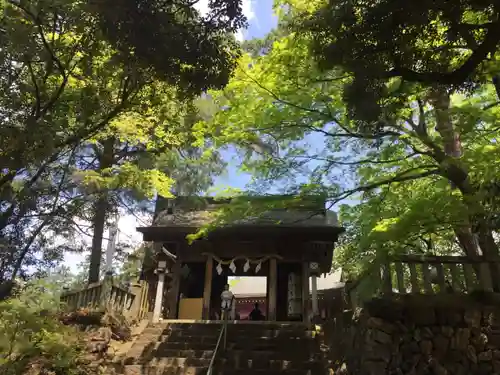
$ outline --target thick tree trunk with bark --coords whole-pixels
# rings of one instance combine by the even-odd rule
[[[456,228],[455,231],[458,239],[464,250],[467,255],[474,255],[479,254],[478,244],[483,255],[488,256],[498,256],[498,249],[493,238],[492,230],[489,227],[483,214],[477,214],[477,208],[471,207],[471,212],[476,212],[476,215],[466,218],[466,224]],[[450,95],[443,90],[435,90],[429,97],[430,102],[435,109],[436,125],[436,129],[440,134],[443,140],[445,153],[448,157],[455,158],[459,158],[462,154],[462,149],[459,134],[454,128],[449,111],[450,103]],[[462,167],[456,164],[449,168],[449,178],[452,186],[459,189],[466,198],[463,202],[475,202],[474,196],[478,193],[471,185],[468,176],[468,172]],[[476,228],[477,241],[475,240],[472,228]]]
[[[95,203],[94,209],[93,226],[94,230],[93,235],[88,280],[88,284],[99,282],[100,276],[100,270],[102,255],[102,246],[104,230],[109,204],[107,191],[104,190],[99,193],[99,197]],[[101,171],[108,168],[112,167],[114,163],[114,138],[110,138],[102,143],[103,148],[99,156],[99,167]]]
[[[464,202],[469,208],[470,214],[464,220],[464,224],[455,227],[454,231],[458,240],[466,255],[471,256],[483,255],[486,258],[497,258],[499,253],[498,248],[494,240],[492,229],[488,224],[486,219],[486,215],[478,211],[473,205],[482,204],[474,199],[478,192],[472,185],[469,179],[468,173],[466,169],[458,163],[454,163],[447,168],[448,175],[452,188],[458,188],[464,196]],[[435,109],[436,129],[443,139],[444,147],[444,151],[447,157],[454,159],[458,159],[462,154],[462,148],[459,134],[455,129],[449,112],[450,104],[450,97],[448,93],[439,89],[432,92],[428,99]],[[500,280],[500,274],[496,263],[489,267],[493,280]],[[493,284],[496,291],[497,291],[498,282],[494,281]]]
[[[443,89],[437,89],[432,91],[428,98],[435,111],[436,129],[443,139],[443,143],[445,155],[451,158],[459,158],[462,154],[462,150],[459,133],[455,131],[449,111],[450,105],[450,95]],[[466,255],[470,256],[474,256],[480,253],[472,231],[472,226],[469,218],[465,218],[463,225],[457,225],[454,230],[457,238]],[[459,171],[456,175],[457,178],[467,178],[467,171]],[[453,176],[450,181],[452,188],[457,188],[457,182]]]

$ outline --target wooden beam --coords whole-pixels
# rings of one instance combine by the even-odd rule
[[[277,292],[277,262],[276,258],[271,258],[269,261],[269,274],[268,281],[269,285],[268,306],[268,321],[276,321]]]
[[[203,318],[207,320],[210,319],[210,303],[212,286],[213,270],[213,259],[210,255],[206,260],[205,279],[204,283],[203,304],[203,310],[202,314]]]
[[[309,263],[304,261],[302,264],[302,307],[303,323],[310,323],[309,318],[309,293],[310,295],[309,286],[309,278],[310,274]]]
[[[180,283],[180,279],[181,265],[179,260],[172,266],[172,278],[171,285],[170,289],[168,293],[168,301],[169,313],[168,315],[169,319],[177,319],[179,293]]]
[[[158,280],[157,284],[155,302],[152,321],[154,324],[159,322],[160,318],[162,318],[163,298],[164,289],[165,273],[162,272],[158,274]]]

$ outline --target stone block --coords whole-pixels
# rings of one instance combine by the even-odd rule
[[[363,363],[363,369],[362,373],[368,375],[386,375],[387,373],[387,363],[380,361],[367,361]]]
[[[482,313],[482,325],[490,325],[492,321],[493,313],[494,315],[494,309],[491,307],[484,307]]]
[[[494,349],[496,350],[492,350],[493,358],[499,360],[500,362],[500,349]]]
[[[401,344],[400,350],[402,354],[404,357],[408,357],[414,354],[419,353],[420,353],[420,348],[417,342],[415,341],[411,341],[402,345]]]
[[[392,352],[390,345],[378,344],[374,345],[369,345],[364,352],[363,355],[367,360],[374,361],[382,361],[387,363],[391,360]]]
[[[446,354],[447,357],[451,362],[456,363],[460,363],[464,355],[464,353],[460,351],[456,350],[449,350]]]
[[[421,329],[420,328],[416,328],[413,332],[413,339],[418,342],[420,342],[422,339]]]
[[[366,302],[364,307],[367,311],[371,317],[376,317],[381,318],[385,320],[395,322],[403,319],[404,311],[404,306],[402,303],[391,300],[385,299],[373,299],[373,300]]]
[[[493,371],[496,373],[500,373],[500,361],[495,359],[492,361]]]
[[[477,309],[473,309],[469,310],[466,310],[464,314],[464,320],[466,324],[470,327],[479,328],[481,327],[482,313]]]
[[[480,352],[477,357],[477,358],[479,362],[482,362],[491,361],[493,357],[492,352],[492,350],[486,350],[488,351]]]
[[[420,349],[422,354],[428,356],[430,356],[432,352],[433,346],[432,341],[428,340],[422,340],[420,343]]]
[[[431,359],[430,364],[430,366],[432,370],[435,375],[448,375],[448,370],[441,364],[436,360],[435,359]]]
[[[453,336],[454,332],[454,331],[453,327],[449,326],[444,326],[440,328],[444,336],[450,338]]]
[[[452,309],[444,307],[437,307],[436,312],[437,324],[444,326],[451,326],[455,327],[463,322],[463,312],[457,309]]]
[[[491,363],[483,362],[478,365],[477,375],[491,375],[493,370]]]
[[[488,317],[488,325],[490,325],[494,327],[500,327],[500,309],[497,308],[489,312]]]
[[[478,352],[484,351],[488,342],[488,338],[486,334],[482,333],[481,333],[478,335],[473,337],[470,341],[475,347]]]
[[[391,344],[393,340],[391,335],[385,332],[378,330],[374,329],[376,330],[371,330],[370,335],[372,340],[379,343],[386,344],[390,345]]]
[[[468,345],[467,348],[466,353],[467,357],[472,363],[477,364],[478,360],[477,355],[475,348],[471,345]]]
[[[432,326],[436,324],[436,314],[434,308],[414,308],[407,311],[407,313],[412,322],[417,326]]]
[[[433,339],[431,338],[435,335],[435,331],[434,333],[433,330],[428,327],[423,327],[420,332],[421,332],[421,337],[424,339]]]
[[[470,335],[470,329],[466,328],[460,328],[456,329],[455,334],[452,341],[453,343],[452,348],[454,349],[461,350],[465,351],[466,350],[468,345],[469,345]]]
[[[495,347],[500,348],[500,333],[493,333],[489,335],[488,336],[488,341],[491,345]]]
[[[394,332],[398,330],[397,326],[383,319],[375,317],[369,317],[366,324],[369,328],[380,330],[388,334],[393,334]]]
[[[468,369],[466,367],[459,363],[456,363],[454,367],[453,372],[451,372],[451,374],[456,375],[468,375],[469,373]]]
[[[449,348],[450,340],[446,337],[442,335],[438,335],[433,338],[433,343],[434,349],[437,355],[441,357],[443,357],[447,352]]]

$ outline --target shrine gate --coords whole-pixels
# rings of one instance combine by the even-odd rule
[[[246,218],[235,223],[210,231],[208,235],[190,244],[186,238],[211,220],[211,214],[227,201],[196,197],[180,197],[160,200],[152,227],[138,227],[144,240],[150,243],[143,266],[142,278],[148,280],[151,285],[156,285],[152,290],[151,298],[153,309],[152,317],[153,323],[161,318],[205,320],[216,319],[220,316],[220,295],[230,276],[263,276],[267,277],[266,310],[266,321],[308,321],[318,313],[316,277],[330,271],[334,247],[339,235],[344,230],[338,224],[335,213],[325,209],[325,199],[316,196],[300,198],[300,205],[295,196],[293,208],[269,210],[257,218]],[[251,197],[250,202],[260,199]]]

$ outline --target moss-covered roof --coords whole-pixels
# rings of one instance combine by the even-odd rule
[[[339,227],[337,216],[334,211],[325,210],[325,199],[316,197],[306,197],[299,200],[296,199],[287,207],[272,208],[268,210],[264,209],[257,215],[253,215],[249,217],[235,219],[232,223],[234,225],[255,225],[311,227]],[[199,228],[210,223],[214,218],[214,213],[218,211],[222,204],[228,204],[229,200],[222,201],[211,198],[189,197],[183,197],[175,199],[172,210],[165,209],[158,210],[152,226],[161,227],[184,227]],[[266,208],[264,198],[256,198],[252,197],[248,202],[255,202]],[[278,196],[274,196],[266,199],[273,199],[276,201],[282,199],[291,199],[288,197]]]

